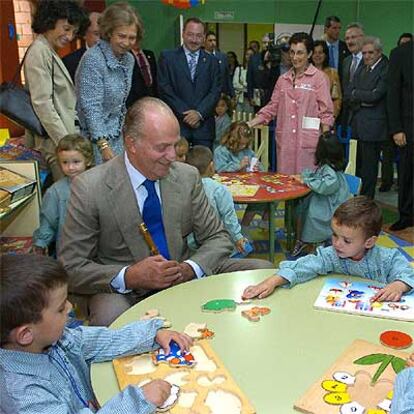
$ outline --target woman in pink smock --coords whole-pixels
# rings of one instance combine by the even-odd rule
[[[300,174],[305,168],[314,169],[314,155],[318,141],[319,135],[323,132],[329,131],[334,122],[333,111],[333,104],[330,96],[329,83],[325,75],[310,63],[313,47],[313,39],[307,34],[302,32],[293,34],[289,42],[292,67],[289,71],[279,77],[272,95],[271,101],[257,113],[256,117],[248,123],[251,127],[269,123],[273,117],[277,117],[276,136],[277,170],[279,173],[290,174]]]

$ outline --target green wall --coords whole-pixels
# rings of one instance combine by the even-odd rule
[[[186,10],[177,9],[164,4],[159,0],[128,0],[140,13],[144,21],[146,33],[143,45],[146,48],[154,50],[156,54],[166,48],[174,48],[177,44],[177,23],[179,14],[183,14],[184,18],[195,15],[205,21],[214,22],[226,22],[215,20],[215,12],[230,11],[234,13],[234,18],[227,22],[248,23],[296,23],[311,24],[317,5],[317,0],[228,0],[205,0],[205,4]],[[343,29],[349,22],[358,21],[364,25],[366,34],[379,36],[385,45],[384,50],[387,54],[394,47],[399,35],[403,32],[414,32],[414,0],[323,0],[318,19],[316,24],[323,24],[325,17],[332,14],[337,15],[342,19]],[[107,0],[107,3],[111,3],[115,0]]]

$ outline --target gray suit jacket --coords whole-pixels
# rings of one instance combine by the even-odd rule
[[[70,291],[83,294],[92,294],[111,291],[110,282],[123,268],[149,256],[150,252],[138,228],[142,220],[135,196],[125,165],[124,156],[118,156],[112,160],[85,172],[74,179],[63,232],[59,257],[70,276]],[[213,273],[216,266],[231,253],[233,246],[228,236],[206,196],[197,170],[185,164],[176,162],[172,166],[168,176],[160,180],[160,187],[162,202],[163,218],[171,260],[183,261],[188,258],[190,253],[187,244],[186,237],[193,231],[201,246],[191,257],[208,275]]]

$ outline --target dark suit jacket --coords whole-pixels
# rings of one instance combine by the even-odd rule
[[[75,74],[80,61],[83,55],[86,51],[86,47],[81,47],[83,48],[78,49],[62,58],[62,60],[66,67],[73,81],[74,83],[75,81]]]
[[[338,73],[341,80],[343,67],[343,62],[346,57],[350,55],[350,53],[347,47],[345,42],[341,40],[339,40],[339,44],[338,61]]]
[[[388,77],[388,86],[387,103],[389,126],[390,133],[393,134],[400,132],[405,132],[407,140],[412,141],[414,132],[414,124],[413,85],[413,60],[414,42],[411,41],[403,45],[392,50],[390,57]]]
[[[160,58],[158,68],[158,81],[160,98],[168,104],[172,109],[180,122],[181,134],[195,144],[201,141],[213,143],[215,135],[214,109],[220,95],[221,89],[221,77],[218,62],[216,58],[201,49],[193,82],[192,79],[183,47],[179,48],[162,52]],[[196,110],[202,115],[203,119],[198,128],[192,128],[183,122],[183,112],[191,109]]]
[[[143,221],[125,164],[124,156],[120,155],[109,161],[79,175],[72,181],[71,194],[61,241],[59,257],[69,274],[70,292],[80,294],[112,293],[110,282],[124,267],[150,256],[149,249],[137,226]],[[172,163],[169,174],[160,180],[160,189],[163,209],[163,219],[169,252],[172,260],[182,261],[190,258],[202,268],[207,275],[213,274],[223,260],[231,253],[233,246],[216,213],[206,197],[198,171],[193,167],[180,162]],[[190,255],[186,237],[193,232],[200,243],[199,249]],[[145,295],[145,291],[141,289],[138,295]]]
[[[227,55],[219,51],[215,51],[214,55],[218,61],[219,65],[221,78],[222,82],[222,87],[221,92],[228,96],[234,97],[235,94],[233,85],[232,80],[230,76],[229,71]]]
[[[142,50],[147,59],[150,66],[150,70],[152,78],[152,84],[148,88],[146,85],[139,65],[137,59],[134,54],[135,63],[133,71],[131,89],[128,97],[126,103],[127,108],[128,108],[139,99],[146,96],[151,96],[158,97],[157,68],[155,56],[153,52],[149,50]]]
[[[347,100],[350,104],[352,113],[351,117],[352,121],[353,136],[357,137],[360,141],[384,141],[388,139],[387,117],[386,108],[387,78],[388,60],[384,55],[380,61],[372,71],[365,65],[359,67],[355,73],[353,80],[349,89],[350,93]]]

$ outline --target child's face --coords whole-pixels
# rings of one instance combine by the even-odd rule
[[[67,285],[63,285],[50,291],[49,296],[49,302],[46,308],[43,309],[42,314],[42,318],[40,322],[33,324],[33,331],[34,343],[39,350],[44,349],[61,338],[67,319],[68,314],[72,308],[71,304],[67,299]]]
[[[341,258],[350,258],[354,260],[361,260],[365,254],[366,250],[372,248],[376,241],[377,237],[373,236],[367,239],[364,232],[361,228],[353,228],[343,225],[338,224],[334,217],[331,224],[333,234],[332,237],[332,244],[337,254]]]
[[[228,107],[226,103],[222,98],[221,100],[219,100],[216,106],[216,113],[218,116],[222,116],[228,111]]]
[[[186,156],[188,152],[189,149],[187,145],[179,145],[175,147],[176,155],[176,161],[183,162],[187,161],[186,160]]]
[[[240,137],[238,149],[238,151],[241,151],[247,148],[248,148],[250,140],[246,137]]]
[[[72,178],[86,170],[87,166],[85,157],[78,151],[74,150],[65,150],[58,153],[58,157],[61,168],[64,174],[70,178]]]

